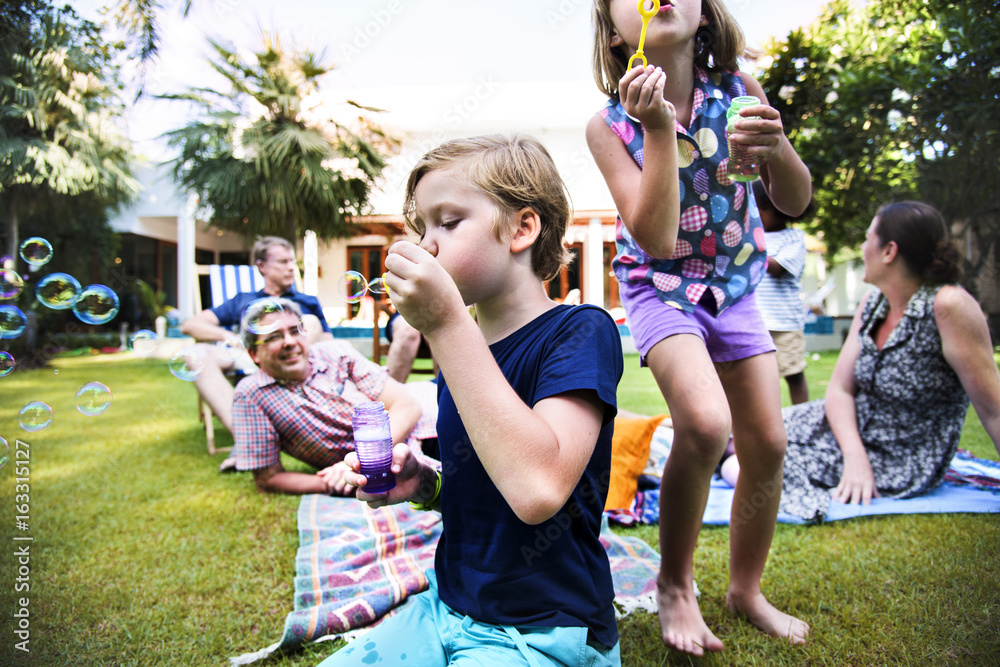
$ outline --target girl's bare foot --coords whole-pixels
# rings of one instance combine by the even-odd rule
[[[730,611],[745,616],[750,623],[767,634],[777,637],[785,638],[792,644],[804,644],[811,628],[803,621],[778,610],[766,600],[762,593],[758,592],[747,599],[742,599],[730,591],[727,595],[727,605]]]
[[[724,644],[709,630],[702,617],[694,591],[693,584],[688,586],[674,586],[663,584],[659,579],[657,583],[658,593],[657,599],[659,619],[663,642],[669,647],[696,656],[703,656],[705,651],[723,651]]]

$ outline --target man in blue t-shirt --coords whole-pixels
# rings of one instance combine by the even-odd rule
[[[228,354],[213,343],[239,339],[233,328],[239,328],[242,311],[251,301],[269,296],[287,298],[299,304],[304,314],[303,320],[310,342],[333,339],[317,297],[298,293],[294,288],[295,266],[294,248],[286,239],[266,235],[258,239],[253,248],[252,257],[265,282],[264,288],[256,292],[239,294],[217,307],[206,309],[185,321],[181,326],[182,333],[204,342],[199,344],[206,353],[207,361],[201,374],[195,381],[196,389],[227,429],[232,430],[232,405],[234,390],[223,374],[235,365],[244,370],[257,370],[245,352],[237,355]]]

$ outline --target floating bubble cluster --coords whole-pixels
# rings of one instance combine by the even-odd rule
[[[147,357],[151,355],[159,345],[159,338],[155,332],[147,329],[142,329],[133,334],[129,340],[129,347],[136,356],[143,357]]]
[[[31,432],[36,432],[45,429],[52,423],[53,417],[52,408],[45,403],[40,401],[33,401],[24,405],[19,412],[18,416],[20,425],[23,430]]]
[[[365,295],[369,291],[376,294],[389,294],[388,287],[385,282],[385,276],[384,274],[369,281],[360,273],[356,271],[350,270],[344,273],[339,280],[338,287],[339,293],[342,298],[349,303],[358,303]]]
[[[106,323],[115,317],[119,310],[119,297],[109,288],[98,283],[87,287],[81,291],[72,306],[75,314],[83,323],[97,325]]]
[[[112,394],[108,387],[97,381],[84,384],[76,393],[76,406],[78,411],[85,416],[96,416],[102,414],[110,407],[112,399]]]
[[[241,317],[241,325],[247,330],[256,334],[269,334],[278,328],[284,310],[280,303],[274,298],[266,297],[260,299],[256,299],[246,306]]]
[[[5,351],[0,351],[0,377],[4,377],[12,373],[15,367],[15,361],[12,355]]]
[[[44,305],[55,310],[64,310],[72,307],[81,293],[80,283],[70,275],[63,273],[52,273],[40,280],[36,288],[36,298]]]
[[[10,454],[9,444],[8,444],[7,440],[0,436],[0,470],[4,467],[9,460]]]
[[[53,254],[52,245],[46,240],[39,237],[30,237],[20,244],[20,255],[23,260],[33,267],[36,268],[49,262]]]
[[[190,345],[180,348],[173,356],[168,363],[169,372],[177,378],[186,381],[194,381],[201,375],[208,360],[208,356],[202,348],[196,345]]]
[[[27,319],[24,313],[18,307],[11,305],[0,305],[0,339],[11,339],[19,337],[24,331],[27,325]]]
[[[20,275],[15,271],[7,269],[0,269],[0,300],[14,299],[20,294],[23,288],[23,281]]]

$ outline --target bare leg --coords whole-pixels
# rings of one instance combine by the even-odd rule
[[[725,647],[705,624],[694,591],[693,559],[707,501],[711,477],[725,447],[730,431],[730,420],[723,390],[703,343],[694,336],[682,334],[673,336],[654,346],[647,356],[647,361],[667,402],[673,420],[674,438],[662,479],[660,500],[661,506],[659,529],[661,553],[661,568],[657,580],[659,618],[663,642],[671,648],[701,657],[705,651],[720,651]]]
[[[234,390],[231,384],[224,376],[224,371],[228,370],[233,367],[233,362],[217,351],[215,345],[198,344],[207,353],[207,360],[200,375],[194,382],[197,391],[228,430],[232,431],[232,405]]]
[[[734,426],[734,442],[740,463],[733,502],[730,527],[730,584],[726,603],[731,611],[744,615],[755,626],[770,635],[787,638],[793,644],[805,643],[810,627],[804,622],[774,608],[761,592],[761,581],[775,528],[782,487],[782,476],[786,437],[780,411],[779,379],[774,353],[767,353],[722,366],[719,373],[729,398]]]
[[[799,404],[809,401],[809,394],[807,382],[804,373],[801,372],[796,374],[787,376],[785,379],[789,389],[790,399],[792,404]]]
[[[390,346],[387,361],[387,367],[389,376],[401,383],[405,383],[412,369],[413,362],[418,352],[421,341],[421,333],[410,325],[401,316],[395,318],[392,323],[393,340]]]

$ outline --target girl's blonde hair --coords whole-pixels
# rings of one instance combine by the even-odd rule
[[[745,38],[743,31],[722,0],[702,0],[702,12],[708,21],[708,25],[699,28],[695,38],[696,45],[694,56],[695,65],[708,71],[736,71],[739,57],[749,58],[753,55],[746,51]],[[616,30],[610,15],[610,0],[595,0],[593,11],[593,24],[595,33],[593,57],[594,76],[599,89],[613,99],[619,99],[618,86],[620,80],[627,70],[628,56],[624,45],[612,47],[611,42]]]
[[[550,155],[539,141],[523,134],[491,135],[449,141],[428,152],[417,163],[410,172],[406,186],[403,213],[408,228],[422,236],[425,224],[415,217],[415,189],[421,178],[432,171],[461,167],[470,183],[490,198],[497,209],[493,232],[500,241],[509,230],[504,228],[511,214],[530,207],[538,214],[541,224],[540,232],[531,249],[532,270],[544,281],[552,280],[572,257],[564,243],[564,237],[572,216],[568,191]]]

